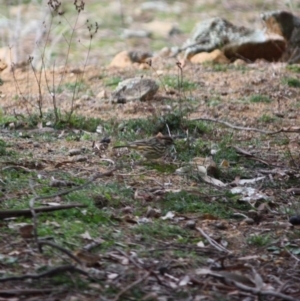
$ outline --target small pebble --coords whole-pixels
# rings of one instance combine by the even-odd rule
[[[74,162],[83,162],[87,161],[87,157],[79,155],[75,157],[71,160]]]
[[[104,137],[100,142],[101,143],[110,143],[111,141],[112,140],[108,137]]]
[[[244,221],[245,223],[249,225],[253,225],[254,224],[254,220],[251,218],[246,218]]]
[[[188,228],[193,230],[193,228],[194,230],[196,226],[196,222],[193,220],[188,220],[185,225],[185,228]]]
[[[221,222],[218,223],[217,224],[216,222],[215,227],[221,230],[226,230],[228,228],[226,224],[227,223]]]
[[[81,153],[81,149],[72,149],[70,150],[69,151],[69,156],[73,156],[78,155]]]

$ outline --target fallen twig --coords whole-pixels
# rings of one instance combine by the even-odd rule
[[[25,280],[28,279],[39,279],[45,277],[53,276],[59,274],[61,274],[63,272],[76,272],[84,275],[89,277],[89,274],[83,270],[76,267],[72,265],[62,265],[64,266],[59,266],[51,269],[45,272],[38,274],[28,274],[21,276],[13,276],[5,278],[0,278],[0,283],[11,281]]]
[[[38,248],[40,253],[42,253],[42,248],[41,246],[38,242],[37,224],[37,215],[34,208],[34,203],[35,199],[33,198],[32,198],[29,203],[31,213],[33,222],[33,234],[35,242]],[[35,192],[33,184],[30,180],[30,186],[32,190],[36,197],[37,197],[36,190]]]
[[[9,165],[11,166],[6,166],[2,168],[2,171],[9,169],[13,169],[18,170],[18,169],[26,172],[29,173],[33,172],[35,170],[32,170],[28,168],[22,166],[16,165]]]
[[[22,209],[18,210],[0,210],[0,219],[4,219],[6,218],[23,216],[24,217],[31,217],[32,215],[32,209]],[[46,212],[50,212],[59,210],[63,210],[72,208],[81,207],[79,208],[87,207],[87,205],[81,204],[69,204],[65,205],[61,205],[49,207],[40,207],[34,208],[35,213]]]
[[[54,243],[46,241],[40,240],[38,242],[38,246],[40,247],[44,245],[47,245],[57,249],[71,258],[79,264],[81,265],[82,263],[79,258],[78,258],[69,251],[66,249]]]
[[[150,272],[148,272],[144,274],[144,276],[139,278],[135,281],[127,286],[122,290],[118,293],[112,301],[118,301],[123,294],[124,296],[124,294],[135,286],[136,286],[148,278],[150,274]]]
[[[232,253],[224,247],[217,243],[214,239],[210,238],[208,234],[207,234],[199,227],[197,227],[196,230],[198,230],[206,239],[210,244],[212,246],[218,250],[219,251],[221,252]]]
[[[238,130],[250,131],[259,132],[268,135],[273,135],[282,132],[299,132],[299,129],[297,128],[286,129],[282,128],[280,130],[271,132],[272,131],[267,131],[255,128],[246,127],[238,126],[232,124],[225,121],[220,120],[212,118],[203,118],[205,117],[201,118],[189,119],[192,121],[206,121],[219,123],[231,128]]]
[[[232,147],[237,153],[242,155],[244,156],[260,162],[267,165],[270,165],[270,163],[260,158],[253,155],[245,150],[242,149],[236,146],[232,146]]]
[[[50,288],[48,289],[14,289],[0,290],[0,296],[8,297],[9,296],[29,295],[34,295],[47,294],[54,293],[52,292],[58,293],[58,289],[56,288]],[[64,290],[59,291],[60,293],[64,291],[66,289],[62,289]]]
[[[144,267],[139,264],[130,256],[129,256],[123,251],[119,249],[118,250],[119,254],[120,253],[130,261],[136,268],[145,270],[150,273],[150,275],[154,277],[160,285],[165,285],[163,286],[169,287],[163,283],[162,282],[159,277],[152,269],[150,270]]]
[[[280,300],[295,301],[299,301],[299,299],[297,299],[279,292],[275,291],[268,290],[264,290],[247,286],[241,283],[236,281],[232,281],[233,284],[238,288],[244,291],[252,293],[254,295],[263,296],[272,296],[278,298],[282,299]]]
[[[75,187],[71,189],[65,190],[55,193],[51,195],[43,196],[39,196],[35,197],[35,201],[37,200],[54,198],[60,196],[66,195],[75,191],[81,190],[82,189],[86,187],[94,181],[99,178],[112,175],[113,173],[117,168],[115,168],[111,170],[104,173],[97,173],[90,178],[85,184]]]
[[[86,187],[98,178],[99,178],[112,175],[112,173],[118,168],[115,168],[111,170],[104,173],[97,173],[90,178],[86,183],[80,186],[72,188],[73,189],[64,190],[50,195],[42,196],[36,196],[30,200],[31,203],[35,203],[38,200],[48,199],[55,198],[59,196],[67,195],[68,194],[85,188]],[[24,216],[32,216],[32,210],[30,209],[25,209],[23,210],[10,210],[0,211],[0,219],[11,217]],[[77,207],[86,207],[86,205],[80,204],[71,204],[69,205],[65,205],[50,207],[46,207],[34,208],[35,212],[35,213],[42,212],[48,212],[52,211],[72,208]]]

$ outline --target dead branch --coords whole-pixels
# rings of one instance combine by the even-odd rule
[[[135,286],[136,286],[148,278],[150,274],[150,272],[148,272],[144,274],[144,276],[139,278],[135,281],[127,286],[116,295],[116,297],[111,301],[118,301],[123,294],[124,296],[124,294]]]
[[[55,275],[60,274],[64,272],[76,272],[78,273],[89,277],[88,273],[87,272],[72,265],[62,265],[64,266],[59,266],[51,269],[45,272],[38,274],[28,274],[21,276],[13,276],[5,278],[0,278],[0,283],[2,283],[10,281],[16,281],[30,279],[38,279],[46,277],[50,277]]]
[[[137,268],[141,270],[145,270],[150,273],[150,275],[156,278],[157,282],[161,285],[168,287],[168,286],[163,283],[162,282],[159,277],[153,270],[154,269],[149,270],[145,268],[136,262],[132,257],[133,256],[128,256],[125,252],[120,249],[117,249],[119,253],[120,253],[125,257]]]
[[[48,294],[55,292],[56,294],[58,291],[58,289],[56,288],[50,288],[48,289],[14,289],[0,290],[0,296],[8,297],[9,296],[29,295],[33,295]],[[59,291],[59,292],[63,292],[64,290]]]
[[[33,234],[35,242],[38,248],[40,253],[44,252],[43,251],[41,246],[38,242],[37,224],[37,216],[36,212],[34,208],[34,203],[35,199],[33,198],[32,198],[29,203],[31,213],[33,222]],[[37,196],[37,194],[35,190],[34,191],[34,186],[31,180],[30,182],[30,186],[35,196]]]
[[[34,171],[30,169],[22,166],[16,165],[9,165],[11,166],[6,166],[2,168],[2,171],[10,169],[21,170],[25,172],[30,173]]]
[[[94,181],[99,178],[101,178],[107,176],[111,176],[113,173],[117,168],[115,168],[111,170],[104,173],[97,173],[90,178],[87,182],[82,185],[75,187],[71,189],[60,191],[62,192],[55,193],[51,195],[45,196],[39,196],[35,197],[35,201],[43,199],[47,199],[56,198],[56,197],[66,195],[76,191],[81,190],[85,188]]]
[[[35,203],[38,200],[48,199],[55,198],[59,196],[67,195],[68,194],[85,188],[94,181],[99,178],[112,175],[116,168],[113,169],[104,173],[97,173],[90,178],[86,183],[80,186],[72,188],[73,189],[64,190],[50,195],[42,196],[36,196],[30,200],[31,203]],[[0,211],[0,219],[11,217],[23,216],[27,216],[31,217],[32,215],[32,210],[30,209],[25,209],[23,210],[10,210]],[[49,212],[57,210],[67,209],[77,207],[86,207],[86,205],[80,204],[71,204],[69,205],[64,205],[52,207],[46,207],[34,208],[34,209],[36,213],[41,212]]]
[[[32,210],[30,209],[21,209],[19,210],[0,210],[0,219],[3,219],[13,217],[21,217],[19,216],[28,217],[32,217]],[[50,207],[40,207],[34,208],[35,213],[46,212],[50,212],[58,210],[62,210],[79,207],[80,208],[87,207],[87,205],[81,204],[68,204],[66,205],[61,205]]]
[[[206,239],[210,244],[212,246],[218,250],[219,251],[221,252],[232,253],[224,247],[217,243],[214,239],[210,238],[208,234],[207,234],[199,227],[197,227],[196,230],[200,232]]]
[[[65,254],[71,258],[79,264],[81,265],[82,263],[79,258],[72,254],[71,252],[64,248],[54,243],[46,241],[39,240],[38,243],[39,248],[44,245],[47,245],[59,250],[60,251]]]
[[[295,301],[299,301],[299,299],[296,299],[292,297],[279,292],[268,290],[263,290],[256,288],[250,287],[241,283],[236,281],[232,281],[233,284],[238,288],[244,291],[249,292],[254,295],[263,296],[261,295],[268,296],[268,295],[271,296],[278,298],[282,299],[280,300]]]
[[[250,131],[259,132],[268,135],[273,135],[282,132],[293,132],[296,130],[290,129],[292,130],[284,129],[283,128],[277,131],[271,132],[272,131],[267,131],[255,128],[246,127],[238,126],[232,124],[225,121],[220,120],[212,118],[196,118],[194,119],[189,119],[192,121],[206,121],[219,123],[231,128],[238,130]],[[298,129],[297,132],[299,131]]]

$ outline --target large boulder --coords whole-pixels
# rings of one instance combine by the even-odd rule
[[[246,60],[254,61],[257,59],[264,59],[268,61],[277,61],[282,55],[286,47],[286,41],[282,36],[274,34],[269,35],[268,33],[258,29],[251,29],[241,26],[237,26],[222,18],[218,17],[206,20],[197,24],[190,38],[185,42],[180,50],[184,52],[184,58],[189,59],[196,54],[202,52],[210,52],[216,49],[221,49],[227,57],[232,60],[239,58]]]
[[[269,33],[274,33],[281,36],[286,40],[287,46],[286,51],[282,59],[291,63],[300,63],[300,18],[296,16],[289,12],[283,11],[272,11],[266,12],[261,14],[262,19],[265,23],[266,28]]]

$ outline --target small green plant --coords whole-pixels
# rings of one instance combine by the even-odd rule
[[[178,140],[176,141],[176,145],[177,159],[184,162],[189,162],[195,157],[204,157],[208,155],[209,155],[209,151],[205,143],[201,139],[197,139],[196,141],[191,140],[187,138],[187,139]]]
[[[272,101],[268,96],[262,95],[252,95],[249,100],[251,101],[249,102],[258,103],[270,103]]]
[[[262,116],[258,118],[258,121],[265,123],[271,123],[275,121],[276,119],[276,117],[268,115],[269,114],[263,114]]]
[[[177,193],[169,193],[165,195],[164,200],[161,204],[163,211],[163,213],[167,213],[169,211],[174,211],[181,214],[195,212],[201,212],[201,214],[210,214],[217,217],[228,218],[231,213],[228,209],[225,204],[220,203],[216,202],[208,202],[202,199],[196,194],[192,194],[184,191]]]
[[[222,103],[222,101],[221,96],[217,95],[213,95],[215,96],[210,97],[207,104],[210,107],[215,107]]]
[[[82,81],[76,81],[78,82],[69,83],[65,83],[65,84],[61,86],[62,90],[65,88],[70,91],[73,92],[77,93],[81,91],[83,91],[87,89],[87,84]]]
[[[0,156],[6,155],[7,154],[6,149],[6,144],[1,138],[0,141]]]
[[[267,245],[270,244],[272,239],[270,235],[268,234],[264,235],[260,235],[256,234],[258,235],[253,235],[248,238],[247,241],[249,245],[253,245],[257,247],[262,247]]]
[[[291,65],[288,65],[287,64],[286,69],[292,71],[296,73],[300,73],[300,66],[295,64]]]
[[[118,85],[120,81],[121,83],[122,79],[119,77],[110,77],[105,79],[104,78],[104,82],[105,86],[113,88],[116,88]]]
[[[85,130],[85,131],[94,132],[96,131],[98,125],[103,123],[102,119],[96,118],[88,118],[84,116],[72,114],[71,118],[67,118],[70,116],[66,115],[62,115],[59,121],[55,125],[55,127],[60,129],[63,128],[67,127]]]
[[[296,78],[288,77],[284,77],[286,78],[283,78],[282,82],[290,87],[296,88],[300,88],[300,80]]]
[[[131,141],[142,139],[146,139],[148,137],[152,136],[158,132],[156,132],[155,123],[149,118],[146,119],[142,118],[138,118],[136,119],[130,119],[123,122],[115,126],[114,130],[116,131],[115,135],[116,134],[119,140],[130,141]]]
[[[211,68],[212,66],[213,71],[218,72],[225,72],[230,68],[225,64],[210,64]]]
[[[162,82],[163,82],[165,86],[172,88],[179,91],[190,91],[194,89],[196,89],[197,85],[195,82],[193,82],[186,80],[181,80],[177,77],[179,76],[167,75],[162,78]]]
[[[149,226],[148,224],[142,225],[144,224],[142,224],[136,227],[134,230],[137,234],[141,234],[143,235],[145,240],[150,241],[154,238],[161,239],[159,240],[166,239],[181,240],[184,236],[185,238],[189,237],[188,232],[188,231],[179,226],[175,225],[171,225],[167,224],[164,221],[158,220]]]

